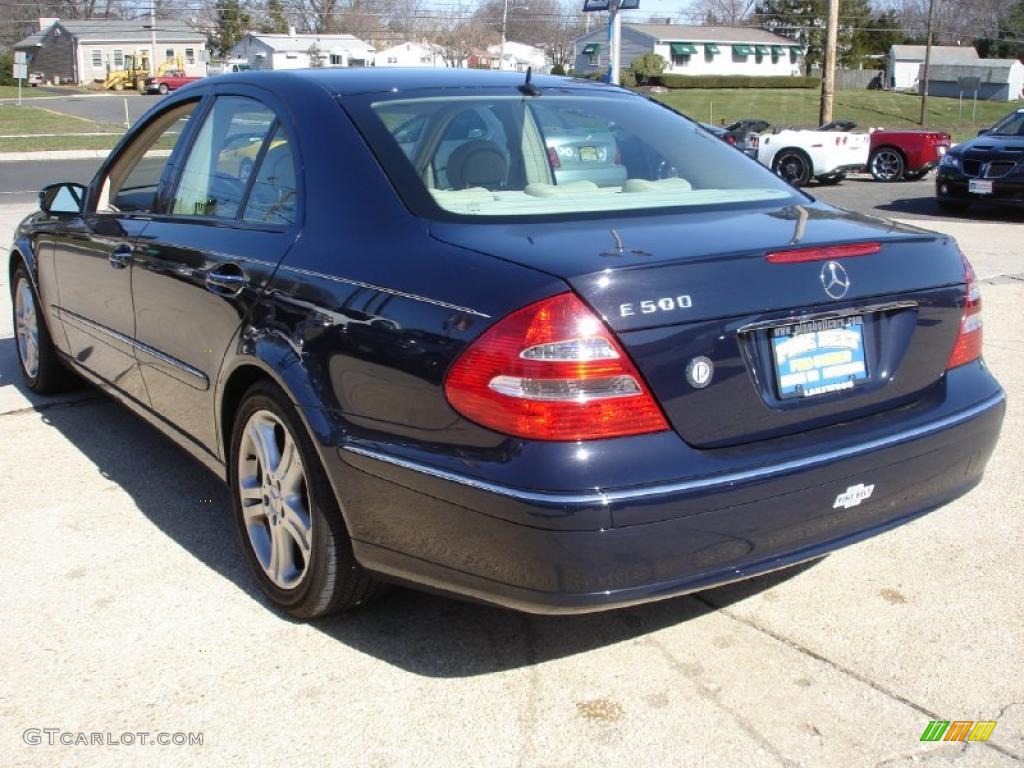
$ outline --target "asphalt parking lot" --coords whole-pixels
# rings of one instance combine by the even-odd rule
[[[1018,448],[1024,441],[1024,343],[1019,326],[1024,296],[1024,230],[1020,214],[992,211],[953,220],[927,214],[930,183],[883,185],[852,181],[814,193],[845,207],[908,221],[955,235],[983,278],[986,358],[1010,397],[1003,434],[983,484],[964,498],[901,528],[791,571],[652,605],[582,617],[535,617],[398,589],[367,610],[310,624],[297,624],[269,610],[246,572],[222,485],[205,470],[138,419],[89,388],[55,398],[40,398],[25,391],[18,379],[6,273],[0,276],[0,553],[3,674],[0,678],[0,753],[8,765],[187,765],[200,764],[574,766],[1015,766],[1024,761],[1024,546],[1024,482]],[[921,742],[919,738],[930,720],[997,720],[988,743]],[[65,745],[31,728],[124,741],[124,734],[148,733],[147,744]],[[30,199],[0,197],[0,241],[5,253],[15,221],[32,207]],[[161,733],[202,733],[202,745],[149,745]],[[0,193],[31,181],[0,168]]]

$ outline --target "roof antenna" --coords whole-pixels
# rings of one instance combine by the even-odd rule
[[[525,95],[530,96],[540,96],[541,92],[531,83],[532,75],[532,66],[529,66],[526,73],[525,83],[517,88]]]

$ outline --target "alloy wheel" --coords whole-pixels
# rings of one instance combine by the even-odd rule
[[[872,159],[871,166],[872,175],[877,179],[881,181],[893,181],[897,180],[902,176],[903,170],[903,163],[902,159],[895,151],[884,149],[878,151]]]
[[[794,153],[786,153],[778,161],[777,171],[782,178],[794,185],[800,186],[806,183],[809,172],[807,164],[801,155]]]
[[[35,301],[31,287],[26,279],[23,277],[18,280],[15,290],[15,311],[16,333],[19,357],[24,370],[29,379],[35,379],[38,373],[39,365],[39,332]]]
[[[250,544],[265,574],[275,586],[283,590],[295,589],[308,570],[312,551],[313,519],[307,479],[297,443],[281,419],[269,410],[259,410],[251,415],[243,431],[238,458],[238,484],[243,518]]]

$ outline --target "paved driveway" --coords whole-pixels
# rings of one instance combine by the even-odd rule
[[[0,286],[0,571],[4,630],[0,635],[0,751],[8,765],[187,765],[450,766],[1020,766],[1024,748],[1023,477],[1018,446],[1024,443],[1024,344],[1019,327],[1024,281],[995,274],[985,287],[986,357],[1010,394],[1003,436],[983,484],[970,495],[913,523],[804,567],[745,583],[627,610],[580,617],[533,617],[399,589],[367,610],[310,624],[297,624],[272,612],[255,590],[237,544],[225,491],[212,476],[145,424],[90,388],[50,400],[29,395],[18,382],[6,284]],[[934,720],[998,720],[988,743],[920,743],[926,724]],[[27,729],[57,728],[71,742],[93,733],[131,745],[55,745],[24,743]],[[140,746],[137,733],[202,733],[203,745]],[[0,207],[0,243],[23,208]]]

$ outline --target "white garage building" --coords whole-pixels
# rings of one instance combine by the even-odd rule
[[[918,90],[920,69],[925,59],[926,47],[921,45],[892,45],[886,57],[886,88],[897,90]],[[971,46],[932,46],[930,65],[951,65],[976,63],[979,58],[977,51]]]

